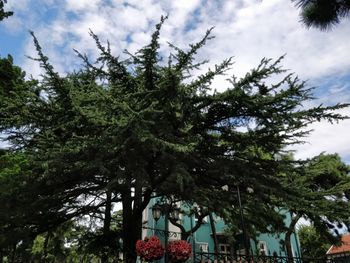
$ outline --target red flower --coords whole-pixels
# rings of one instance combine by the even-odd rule
[[[164,250],[165,250],[159,239],[155,236],[151,236],[150,238],[146,237],[144,241],[139,239],[136,243],[136,251],[139,256],[147,261],[149,261],[158,260],[162,258],[164,254]]]
[[[183,240],[175,240],[177,241],[173,241],[169,242],[169,244],[167,248],[167,252],[169,256],[169,257],[172,261],[173,262],[184,262],[190,257],[192,252],[192,248],[191,246],[187,241]]]

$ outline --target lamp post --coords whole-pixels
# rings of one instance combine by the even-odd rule
[[[167,217],[176,221],[179,220],[180,211],[180,207],[179,209],[176,204],[174,205],[169,204],[165,203],[160,203],[158,200],[157,202],[152,208],[152,214],[153,218],[156,222],[163,216]]]
[[[152,215],[157,224],[157,222],[162,217],[160,216],[164,216],[164,235],[165,247],[167,247],[168,243],[168,232],[169,234],[168,227],[169,229],[168,220],[169,218],[176,221],[179,220],[180,208],[178,208],[176,204],[174,205],[166,203],[160,203],[158,200],[157,202],[152,208]],[[168,261],[167,255],[165,255],[165,262],[167,263]]]
[[[157,223],[158,221],[162,215],[162,207],[158,201],[152,208],[152,214],[153,218]]]

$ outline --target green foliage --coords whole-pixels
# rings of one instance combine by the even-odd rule
[[[67,222],[54,230],[38,235],[35,239],[31,248],[31,252],[32,256],[31,258],[33,262],[70,262],[74,263],[83,262],[98,262],[98,254],[95,254],[83,247],[82,246],[87,234],[91,233],[87,227],[73,223],[74,222]]]
[[[313,225],[303,225],[298,228],[298,234],[299,238],[303,257],[307,258],[311,258],[315,259],[320,258],[324,258],[327,252],[331,245],[328,241],[324,240],[324,238],[318,233]]]
[[[348,202],[348,193],[350,189],[350,176],[349,178],[350,167],[343,163],[337,154],[329,155],[322,154],[312,159],[306,167],[307,182],[315,201],[313,206],[316,208],[308,209],[309,217],[314,223],[315,228],[320,230],[324,229],[324,234],[328,237],[326,229],[333,228],[344,223],[348,226],[349,222],[348,215],[350,211],[350,206]],[[332,241],[332,236],[327,240]],[[338,233],[336,228],[334,233]]]
[[[308,27],[315,27],[320,29],[325,30],[329,29],[333,27],[341,21],[341,19],[345,18],[349,16],[350,6],[350,2],[347,0],[293,0],[301,10],[300,15],[303,23]]]
[[[216,76],[223,75],[232,63],[231,59],[226,60],[198,76],[196,70],[206,62],[195,62],[195,55],[210,38],[210,29],[199,42],[190,45],[186,50],[170,45],[173,50],[165,64],[158,53],[160,29],[166,18],[162,18],[151,38],[151,42],[143,48],[125,60],[113,55],[108,43],[105,47],[94,33],[90,33],[96,43],[100,56],[93,62],[85,55],[78,52],[78,56],[83,60],[85,68],[61,77],[43,53],[38,41],[32,32],[38,55],[37,59],[45,72],[41,81],[26,81],[22,72],[13,65],[10,58],[1,60],[1,68],[7,68],[11,74],[0,88],[2,108],[6,109],[0,119],[0,131],[4,133],[13,150],[24,152],[30,165],[26,172],[31,178],[18,196],[22,201],[21,206],[7,203],[8,206],[23,207],[30,201],[33,205],[21,212],[23,216],[15,214],[16,224],[9,222],[8,229],[23,226],[30,226],[29,231],[36,234],[47,232],[68,221],[88,215],[103,224],[101,235],[104,239],[113,234],[111,208],[114,203],[121,202],[123,206],[123,245],[128,260],[133,261],[135,257],[135,242],[140,237],[143,211],[154,196],[163,196],[198,204],[225,218],[234,218],[238,214],[236,189],[240,187],[245,213],[254,214],[250,221],[261,229],[271,225],[271,218],[281,219],[271,215],[270,211],[281,204],[280,200],[297,202],[299,188],[293,188],[285,184],[281,169],[281,162],[274,157],[282,152],[286,146],[299,142],[311,131],[304,129],[312,122],[323,120],[333,122],[347,118],[333,111],[349,106],[344,104],[325,107],[305,108],[301,106],[312,99],[312,89],[293,75],[280,68],[283,57],[275,61],[266,59],[240,79],[232,77],[223,92],[211,92],[211,83]],[[268,84],[271,79],[280,79],[276,84]],[[254,188],[254,195],[246,191],[247,187]]]
[[[119,253],[121,253],[122,225],[122,211],[120,210],[113,214],[112,219],[111,225],[108,234],[103,233],[103,229],[101,227],[96,229],[93,231],[86,231],[82,232],[81,237],[77,240],[78,254],[84,254],[94,255],[97,257],[101,257],[106,254],[110,258],[114,258],[116,261],[119,257]]]
[[[7,0],[0,0],[0,21],[4,20],[5,18],[9,18],[8,17],[13,15],[13,12],[11,11],[6,11],[4,10],[4,6],[7,2]]]
[[[349,175],[350,169],[341,159],[337,154],[321,154],[301,163],[295,163],[293,167],[289,164],[284,169],[286,170],[285,177],[285,184],[294,189],[299,189],[298,198],[281,201],[290,212],[292,219],[290,224],[285,231],[287,233],[284,245],[288,246],[290,235],[293,231],[299,219],[303,217],[308,219],[313,225],[313,227],[325,242],[334,243],[340,240],[338,229],[349,225],[349,219],[350,207],[348,197],[348,193],[350,189],[350,179]]]
[[[17,254],[21,254],[21,257],[27,258],[28,254],[25,247],[31,243],[27,227],[13,228],[8,227],[10,223],[17,224],[21,219],[21,213],[20,209],[26,209],[20,206],[19,198],[17,199],[26,183],[27,178],[25,176],[24,172],[28,167],[28,161],[24,154],[20,153],[11,153],[1,149],[0,156],[0,201],[2,205],[0,207],[0,250],[10,253],[11,250],[16,246]]]
[[[35,255],[37,255],[43,253],[45,241],[45,237],[41,235],[38,235],[35,239],[33,243],[32,249],[31,253]]]

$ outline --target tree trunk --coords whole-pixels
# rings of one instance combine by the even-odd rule
[[[192,217],[191,220],[191,226],[190,230],[186,231],[186,230],[182,224],[180,223],[179,223],[173,219],[169,218],[169,219],[171,223],[179,228],[181,232],[181,240],[187,240],[189,237],[190,236],[199,229],[203,222],[204,217],[208,215],[208,213],[203,213],[203,214],[199,216],[197,222],[195,226],[192,226]]]
[[[139,233],[141,231],[137,230],[142,228],[141,227],[138,221],[142,221],[140,220],[136,220],[132,219],[128,221],[128,225],[124,227],[123,232],[123,240],[124,240],[123,244],[124,256],[124,261],[128,263],[132,263],[136,262],[137,256],[135,249],[136,251],[136,241],[142,237]]]
[[[13,246],[13,248],[11,260],[12,263],[15,263],[16,255],[16,251],[17,245],[16,242]]]
[[[108,190],[106,193],[106,202],[104,216],[103,235],[106,240],[109,240],[110,233],[111,215],[112,202],[111,201],[112,196],[111,191]],[[101,263],[108,263],[109,256],[107,252],[103,250],[101,258]]]
[[[285,244],[288,260],[289,263],[293,262],[293,255],[291,245],[291,235],[292,233],[288,231],[285,236]]]
[[[216,255],[219,255],[218,242],[216,231],[215,223],[213,217],[212,213],[209,213],[209,218],[212,232],[214,243],[214,251]]]
[[[122,194],[123,216],[123,250],[124,262],[129,263],[135,263],[137,258],[136,249],[135,245],[137,240],[141,238],[142,226],[142,213],[139,215],[137,212],[135,215],[132,206],[132,199],[130,191],[126,191]]]
[[[296,224],[298,221],[300,217],[298,216],[293,217],[292,212],[291,215],[291,222],[287,231],[285,235],[285,246],[287,254],[288,260],[289,263],[293,262],[293,255],[291,243],[291,235],[293,234]]]

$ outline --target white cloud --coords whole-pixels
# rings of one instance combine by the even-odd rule
[[[79,11],[92,10],[97,8],[97,7],[101,2],[101,0],[78,0],[80,1],[72,0],[66,0],[66,10],[69,11],[75,11],[75,12]]]
[[[295,154],[296,158],[304,159],[312,157],[324,152],[328,154],[339,153],[345,162],[350,164],[350,136],[348,136],[350,129],[350,119],[345,119],[345,120],[333,123],[333,124],[323,120],[323,121],[314,123],[308,126],[308,129],[313,130],[309,136],[305,138],[306,143],[304,144],[297,145],[291,148],[296,151]],[[305,104],[305,108],[316,107],[322,104],[326,106],[333,105],[340,103],[350,103],[350,84],[343,80],[333,79],[330,83],[334,83],[327,88],[322,89],[322,93],[318,99],[309,102]],[[343,116],[350,116],[350,108],[345,108],[335,111]],[[322,80],[328,85],[329,80]]]
[[[61,39],[55,39],[57,48],[56,52],[60,52],[61,46],[74,37],[81,50],[93,48],[87,39],[89,27],[105,39],[109,39],[117,48],[125,48],[125,41],[128,35],[133,35],[133,43],[128,44],[134,49],[145,44],[137,41],[147,39],[138,37],[144,34],[148,35],[153,30],[153,26],[159,19],[160,15],[169,14],[169,18],[164,27],[161,38],[163,43],[167,41],[173,42],[180,46],[186,46],[188,42],[200,38],[208,27],[215,26],[214,34],[216,37],[200,55],[209,59],[219,61],[230,56],[235,56],[236,62],[235,73],[240,76],[258,63],[262,57],[269,57],[276,58],[286,53],[285,66],[296,72],[303,78],[311,78],[347,72],[350,68],[350,54],[347,50],[348,37],[350,30],[346,23],[341,24],[330,32],[322,32],[312,29],[308,30],[299,23],[298,11],[290,1],[278,0],[260,1],[256,0],[228,1],[151,1],[126,1],[127,5],[121,1],[83,0],[78,1],[70,0],[62,1],[40,0],[46,4],[44,8],[49,8],[48,1],[54,6],[61,5],[60,10],[61,14],[53,21],[48,22],[37,17],[35,22],[23,23],[27,26],[33,26],[35,31],[48,31],[46,45],[50,45],[51,34],[61,34]],[[19,0],[20,4],[13,4],[13,8],[17,8],[20,12],[29,7],[30,0]],[[74,13],[74,18],[70,18],[66,12]],[[71,65],[71,58],[67,57],[66,64]],[[19,21],[13,24],[20,25]],[[64,47],[70,49],[70,45]]]
[[[20,32],[23,26],[22,20],[19,17],[15,16],[13,17],[10,18],[12,19],[6,19],[2,22],[7,31],[11,33],[12,34],[16,34]]]
[[[18,0],[14,1],[8,1],[6,5],[6,9],[11,10],[16,10],[14,11],[19,12],[23,11],[28,10],[28,8],[30,0]]]
[[[339,153],[346,162],[350,163],[350,138],[349,134],[350,128],[350,119],[338,122],[340,123],[331,124],[324,121],[315,123],[309,126],[309,128],[314,130],[311,135],[308,139],[306,144],[299,145],[293,148],[296,150],[296,158],[304,159],[315,156],[323,152],[330,154]],[[350,110],[349,108],[340,110],[338,112],[344,115],[350,116]]]
[[[10,145],[8,143],[1,141],[0,142],[0,149],[5,149],[9,147]]]

